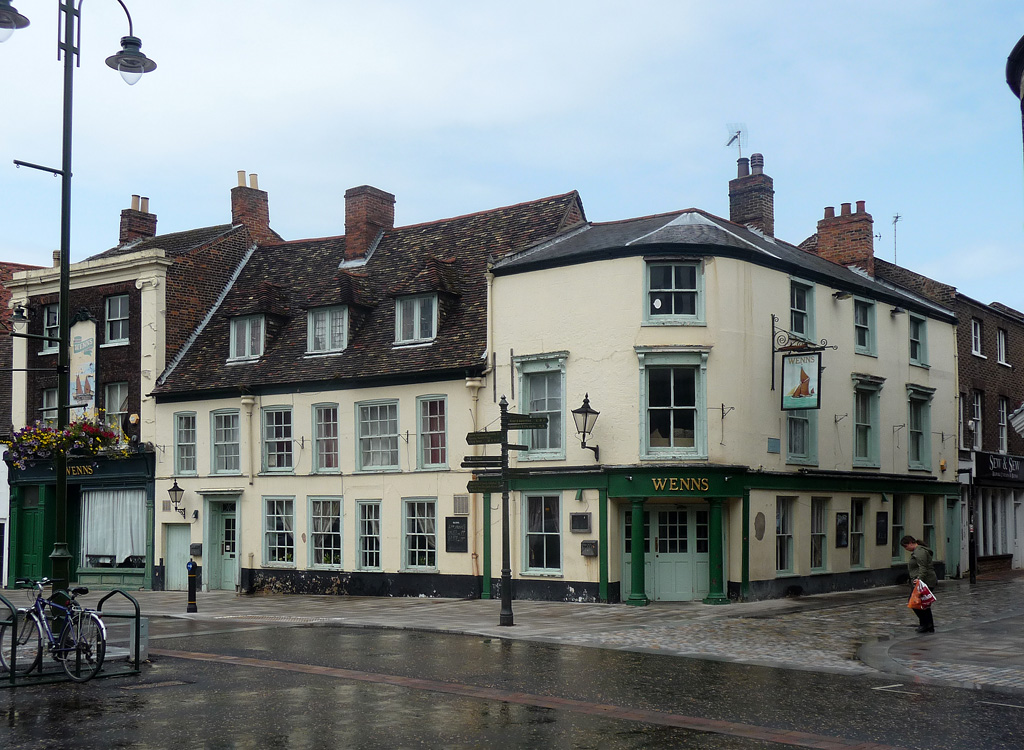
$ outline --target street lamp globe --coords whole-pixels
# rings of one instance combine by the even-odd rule
[[[15,30],[21,29],[29,25],[29,19],[21,14],[10,4],[10,0],[0,0],[0,43],[8,40]]]
[[[138,82],[142,75],[156,69],[157,64],[141,52],[141,40],[133,36],[126,36],[121,39],[122,50],[106,59],[106,64],[119,72],[127,84],[132,85]]]

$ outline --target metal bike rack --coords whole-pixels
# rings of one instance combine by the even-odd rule
[[[136,599],[121,589],[113,589],[101,598],[95,610],[102,620],[115,619],[134,620],[134,659],[130,658],[126,663],[128,668],[121,668],[116,661],[104,660],[103,666],[95,678],[135,675],[140,673],[141,610]],[[11,631],[10,653],[12,670],[0,680],[0,688],[64,682],[69,680],[62,667],[53,668],[46,657],[45,646],[43,657],[38,665],[30,674],[16,675],[16,653],[14,647],[16,633],[13,626]],[[134,612],[102,612],[103,603],[118,594],[126,598],[132,605]],[[0,624],[14,624],[16,620],[17,608],[4,596],[0,594]],[[0,648],[4,648],[4,643],[0,643]],[[2,615],[5,608],[8,613]]]

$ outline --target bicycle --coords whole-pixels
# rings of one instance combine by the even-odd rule
[[[41,660],[43,637],[45,633],[51,658],[61,663],[70,680],[83,683],[94,677],[102,667],[106,648],[106,633],[104,624],[95,611],[85,609],[76,601],[76,597],[88,593],[88,587],[79,587],[60,591],[66,598],[65,604],[43,597],[43,587],[51,583],[52,579],[44,578],[38,581],[24,578],[15,580],[17,585],[30,586],[36,590],[31,607],[18,610],[14,622],[0,625],[0,666],[9,671],[13,666],[16,675],[27,675],[37,668]],[[51,619],[54,623],[63,620],[59,636],[55,638],[51,624]],[[47,617],[46,607],[50,608],[53,616]]]

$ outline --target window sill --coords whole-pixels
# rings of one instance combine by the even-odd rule
[[[278,476],[294,476],[295,472],[292,468],[287,470],[266,470],[258,472],[257,476],[261,477]]]
[[[373,474],[396,473],[400,473],[401,469],[396,466],[392,467],[376,467],[364,469],[365,468],[358,468],[352,473],[357,474]]]
[[[673,318],[663,320],[647,319],[642,322],[642,326],[654,327],[659,326],[679,326],[706,327],[707,324],[705,320],[690,318]]]
[[[436,574],[439,569],[435,566],[432,567],[427,566],[423,567],[409,567],[401,568],[399,572],[402,573],[419,573]]]
[[[871,462],[867,461],[859,462],[855,460],[852,464],[852,468],[857,469],[880,469],[880,462]]]
[[[434,343],[435,339],[425,339],[409,341],[397,341],[393,342],[393,349],[410,348],[431,346]]]
[[[553,571],[548,571],[528,570],[526,571],[521,571],[520,575],[539,578],[563,578],[564,574],[561,570]]]
[[[999,365],[1007,368],[1012,370],[1013,366],[1008,362],[1000,360],[998,360],[997,363]]]
[[[669,452],[664,453],[654,454],[648,453],[644,454],[639,457],[640,461],[645,461],[650,462],[671,460],[702,461],[708,460],[707,454]]]
[[[225,477],[230,476],[242,476],[241,470],[236,470],[232,471],[215,471],[211,472],[210,476],[216,477],[221,476]]]
[[[304,358],[313,358],[331,356],[338,356],[344,353],[345,349],[337,349],[339,350],[309,351],[305,352]]]
[[[786,457],[786,465],[803,466],[817,466],[819,461],[815,458]]]
[[[267,569],[279,569],[283,570],[292,569],[296,569],[296,566],[294,562],[265,562],[261,565]]]
[[[340,468],[333,469],[322,469],[314,470],[310,472],[309,476],[337,476],[342,474]]]
[[[37,356],[41,356],[52,355],[58,354],[59,349],[55,348],[50,349],[43,349],[37,352]]]
[[[971,355],[977,357],[981,359],[988,359],[987,355],[983,355],[980,351],[973,351],[972,349]]]
[[[910,363],[913,366],[918,367],[924,369],[930,369],[930,365],[925,362],[916,362],[912,360]]]
[[[876,358],[878,356],[876,352],[868,350],[863,350],[857,349],[859,350],[855,350],[855,354],[865,356]]]
[[[310,570],[324,571],[343,572],[345,569],[343,565],[310,564],[308,568]]]
[[[128,340],[119,341],[106,342],[99,345],[100,349],[123,347],[128,346],[131,342]]]
[[[446,464],[444,465],[431,465],[421,466],[417,467],[417,471],[428,472],[436,472],[449,471],[450,467]]]
[[[238,365],[255,363],[259,361],[262,357],[250,357],[246,358],[227,359],[226,362],[227,365]]]
[[[823,575],[827,575],[831,572],[826,568],[815,568],[810,571],[810,576]]]
[[[565,460],[565,454],[541,453],[531,453],[527,452],[519,455],[518,461],[522,462],[541,461],[550,461]]]
[[[776,571],[775,578],[778,579],[799,578],[800,574],[789,571]]]

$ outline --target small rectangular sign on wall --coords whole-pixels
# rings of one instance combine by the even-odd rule
[[[782,398],[781,409],[786,410],[820,409],[821,352],[806,352],[798,354],[789,354],[782,357]]]

